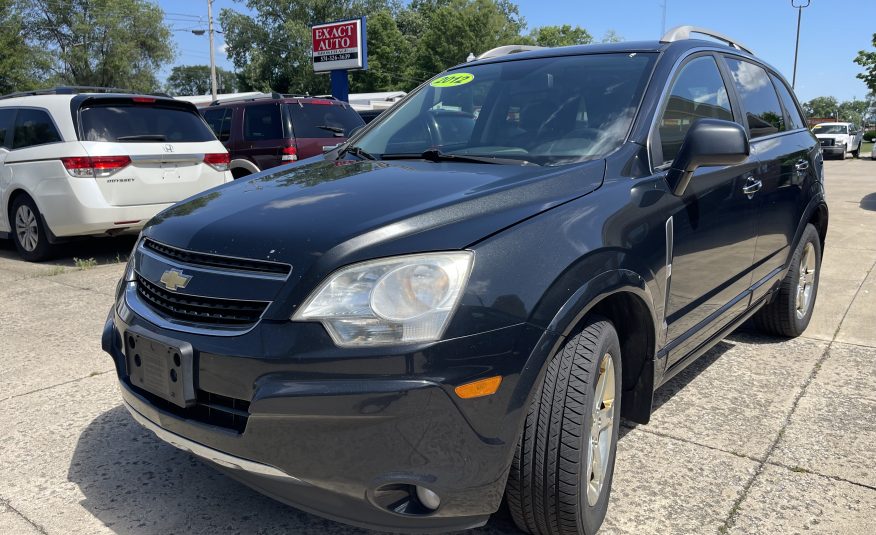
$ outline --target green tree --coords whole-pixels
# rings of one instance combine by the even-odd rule
[[[835,117],[839,104],[836,98],[831,96],[819,96],[803,104],[804,111],[808,117],[818,117],[822,118],[831,117]]]
[[[864,68],[865,72],[856,74],[858,78],[864,81],[868,88],[872,92],[876,92],[876,50],[869,51],[865,50],[860,50],[854,61],[856,63]],[[872,44],[873,48],[876,48],[876,33],[873,34]]]
[[[411,9],[417,9],[425,21],[424,30],[417,43],[414,76],[419,79],[425,79],[447,68],[465,61],[469,53],[477,54],[501,45],[528,43],[529,40],[520,33],[527,26],[516,5],[506,0],[451,0],[447,1],[419,2],[411,5]]]
[[[537,27],[530,33],[530,37],[534,43],[539,46],[550,47],[555,47],[590,44],[594,40],[587,30],[578,26],[573,27],[567,24],[560,26],[549,26]]]
[[[417,82],[411,76],[410,70],[413,60],[405,35],[400,31],[391,10],[385,9],[368,16],[367,25],[368,70],[351,72],[351,92],[367,92],[405,90],[410,88]]]
[[[201,95],[211,93],[211,82],[210,67],[206,65],[191,65],[189,66],[174,66],[167,79],[166,89],[170,94],[178,96]],[[232,93],[237,91],[237,81],[236,76],[233,72],[217,67],[217,87],[218,93]]]
[[[170,31],[163,21],[163,11],[155,4],[146,0],[31,0],[24,11],[24,26],[33,29],[35,42],[51,53],[54,59],[52,68],[60,82],[75,85],[88,85],[129,88],[140,91],[153,91],[159,87],[156,74],[161,67],[173,59],[174,53]]]
[[[603,43],[617,43],[621,42],[625,39],[614,30],[610,30],[606,31],[601,41]]]
[[[20,2],[16,0],[0,0],[0,94],[36,88],[47,79],[50,59],[46,52],[28,43],[28,29],[25,25]]]
[[[868,102],[852,98],[854,99],[847,101],[845,101],[839,104],[839,112],[840,120],[852,122],[861,125],[868,109]]]

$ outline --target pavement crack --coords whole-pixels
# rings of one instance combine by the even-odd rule
[[[7,498],[0,497],[0,503],[9,510],[16,514],[40,533],[44,535],[49,535],[45,528],[41,525],[35,522],[29,518],[11,504]]]
[[[763,459],[759,461],[754,473],[745,484],[740,494],[734,502],[728,515],[718,532],[724,534],[729,533],[736,521],[742,502],[747,498],[754,483],[767,465],[771,456],[784,436],[786,429],[790,425],[791,419],[808,388],[818,373],[824,362],[828,357],[833,343],[833,339],[825,348],[823,352],[804,381],[802,386],[795,397],[789,410],[786,415],[779,431],[769,447]]]
[[[626,423],[621,423],[621,426],[631,430],[635,429],[637,431],[642,432],[663,438],[680,442],[722,453],[731,455],[758,463],[762,463],[765,459],[760,459],[755,457],[730,450],[727,450],[688,439],[671,435],[650,429],[646,426],[636,425],[630,425]]]
[[[4,398],[0,399],[0,403],[21,397],[53,389],[62,386],[77,382],[94,377],[97,377],[115,371],[115,368],[99,372],[92,372],[85,376],[73,379],[48,386],[43,387]]]

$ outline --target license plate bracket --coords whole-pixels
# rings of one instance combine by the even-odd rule
[[[148,333],[136,327],[132,327],[125,332],[125,350],[128,376],[132,385],[145,390],[180,407],[185,408],[194,405],[196,400],[193,377],[194,352],[191,344],[152,333]]]

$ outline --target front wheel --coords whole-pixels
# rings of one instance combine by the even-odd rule
[[[543,381],[530,406],[510,471],[506,495],[510,511],[518,528],[534,535],[589,535],[597,532],[606,516],[613,474],[619,428],[622,367],[620,347],[616,331],[611,322],[598,316],[592,316],[579,333],[570,339],[549,364]]]
[[[817,294],[822,256],[821,241],[814,225],[807,224],[792,258],[788,273],[782,281],[772,302],[764,306],[755,316],[755,323],[762,331],[779,336],[794,337],[801,335],[807,327],[811,319]]]

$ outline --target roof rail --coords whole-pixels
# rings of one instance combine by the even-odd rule
[[[212,101],[208,106],[215,106],[221,104],[237,102],[244,102],[265,99],[301,98],[314,98],[308,94],[298,94],[280,93],[273,91],[269,93],[263,93],[259,95],[251,95],[243,97],[237,97],[222,99],[217,99]],[[318,98],[327,98],[332,99],[335,97],[329,96],[322,96]]]
[[[529,45],[504,45],[489,50],[477,56],[475,59],[479,60],[484,59],[489,59],[521,52],[543,49],[545,47]]]
[[[749,54],[754,55],[752,51],[734,39],[714,31],[707,29],[690,25],[683,25],[670,29],[660,40],[661,43],[670,43],[682,40],[691,39],[690,34],[695,33],[705,35],[725,43],[731,47]]]
[[[59,86],[54,88],[48,88],[16,92],[0,96],[0,99],[4,99],[28,96],[45,95],[71,95],[83,93],[119,93],[132,94],[136,93],[128,89],[94,86]]]

